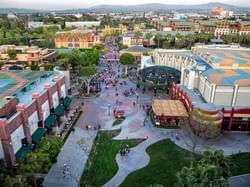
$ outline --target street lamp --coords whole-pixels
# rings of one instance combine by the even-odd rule
[[[110,117],[111,111],[110,112],[111,108],[110,104],[108,104],[108,105],[108,114]]]

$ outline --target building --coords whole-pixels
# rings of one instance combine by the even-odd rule
[[[220,13],[224,10],[220,7],[213,7],[211,10],[212,17],[213,16],[218,16],[222,14]]]
[[[141,59],[141,56],[146,53],[149,54],[151,54],[152,50],[153,49],[143,47],[141,46],[133,46],[131,47],[130,47],[126,49],[124,49],[120,51],[120,55],[122,55],[124,53],[129,53],[133,55],[137,63],[140,63]]]
[[[146,58],[142,58],[142,68],[153,65],[161,65],[175,68],[181,72],[181,77],[180,84],[174,84],[172,88],[172,98],[181,100],[184,104],[189,112],[196,110],[202,115],[206,116],[214,122],[209,122],[214,124],[216,129],[231,131],[250,131],[250,60],[250,50],[247,48],[241,48],[236,46],[220,45],[197,46],[192,48],[192,50],[167,50],[159,49],[154,51],[152,56],[153,60]]]
[[[17,20],[18,18],[16,14],[16,13],[10,11],[9,13],[8,11],[7,17],[8,19],[13,20]]]
[[[238,31],[239,35],[249,35],[250,33],[250,21],[240,21],[238,27],[239,30]]]
[[[133,28],[133,31],[136,32],[140,32],[141,30],[141,25],[139,24],[135,24]]]
[[[102,35],[105,36],[109,36],[114,34],[119,30],[116,28],[110,27],[109,25],[105,25],[104,29],[102,31]]]
[[[121,24],[119,24],[119,32],[122,34],[126,32],[127,32],[127,27],[125,25]]]
[[[55,47],[58,48],[91,48],[93,45],[98,44],[100,43],[99,36],[95,31],[91,30],[70,30],[72,31],[57,32],[54,39],[55,43]]]
[[[200,32],[205,33],[210,33],[214,34],[215,33],[216,25],[216,20],[203,20],[198,22],[199,24]]]
[[[123,35],[122,40],[123,45],[127,45],[128,47],[137,46],[143,46],[144,38],[143,36],[137,36],[133,33],[127,33]]]
[[[56,61],[57,56],[57,52],[55,51],[51,51],[46,48],[40,48],[36,46],[23,46],[7,45],[3,45],[1,46],[0,47],[0,56],[4,61],[5,59],[5,67],[10,67],[14,65],[18,65],[18,66],[22,67],[26,65],[38,65],[46,63],[52,63]],[[9,59],[8,54],[8,49],[12,49],[15,50],[16,54],[16,58],[14,59]]]
[[[153,19],[151,23],[152,23],[152,24],[157,30],[162,31],[171,31],[173,30],[172,26],[170,22],[157,19]]]
[[[176,21],[172,21],[171,26],[172,24],[172,30],[177,31],[198,31],[198,25],[196,23],[189,21],[180,21],[174,20]]]
[[[238,32],[238,24],[237,22],[221,21],[217,21],[216,23],[215,36],[227,35],[232,34],[237,34]]]
[[[74,22],[65,22],[65,26],[66,28],[70,27],[69,28],[71,27],[84,28],[88,27],[86,28],[96,27],[100,26],[101,22],[102,21],[78,21]]]
[[[28,23],[28,29],[30,29],[42,27],[58,27],[58,29],[61,29],[61,25],[59,24],[45,24],[44,22],[40,22],[30,21]]]
[[[21,160],[27,153],[31,151],[36,143],[39,142],[43,135],[47,133],[52,133],[56,131],[58,125],[60,125],[61,117],[69,106],[71,100],[67,95],[67,89],[64,76],[54,72],[41,72],[37,71],[33,72],[29,71],[16,70],[14,71],[1,71],[0,74],[1,78],[0,83],[1,83],[0,94],[0,158],[3,158],[9,166],[15,166],[18,160]]]

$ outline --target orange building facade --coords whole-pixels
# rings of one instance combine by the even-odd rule
[[[56,48],[90,48],[94,45],[100,43],[99,36],[94,32],[82,30],[72,30],[74,31],[60,32],[56,33],[55,40],[54,38]]]

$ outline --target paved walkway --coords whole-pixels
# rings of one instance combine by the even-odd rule
[[[70,134],[60,153],[57,158],[58,162],[53,165],[48,174],[45,178],[43,185],[45,187],[77,187],[79,183],[83,170],[88,158],[88,156],[91,150],[92,146],[94,140],[96,135],[96,131],[88,131],[88,132],[80,128],[76,127],[74,132]],[[64,176],[63,171],[63,167],[66,163],[69,167],[69,173]]]
[[[45,179],[43,183],[43,187],[75,187],[79,186],[80,179],[83,172],[90,152],[95,138],[97,134],[97,130],[85,130],[85,126],[93,123],[94,122],[89,120],[92,119],[89,114],[89,110],[95,110],[91,108],[98,107],[86,101],[86,103],[84,107],[83,112],[76,124],[75,131],[71,133],[61,150],[57,158],[57,162],[53,165]],[[69,173],[64,176],[63,171],[63,167],[66,163],[69,167]],[[71,108],[75,108],[79,103],[77,98],[73,98]]]
[[[114,177],[103,186],[105,187],[116,187],[120,185],[130,173],[134,171],[142,168],[146,166],[150,162],[150,158],[148,154],[146,152],[146,148],[152,144],[153,144],[160,140],[168,138],[164,134],[160,134],[156,136],[152,136],[137,146],[131,149],[130,148],[130,153],[126,156],[122,156],[119,154],[116,155],[116,162],[118,163],[118,167],[119,167],[118,171]]]
[[[242,175],[231,177],[229,179],[229,183],[230,187],[249,187],[250,185],[250,174],[245,174],[247,175]]]

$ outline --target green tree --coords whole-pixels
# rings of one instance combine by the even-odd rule
[[[43,65],[45,69],[45,71],[53,71],[53,70],[55,66],[54,64],[45,64]]]
[[[155,40],[157,40],[157,47],[160,48],[160,40],[162,39],[162,35],[159,33],[158,32],[155,36]]]
[[[34,174],[41,173],[47,173],[51,167],[52,163],[60,151],[61,146],[62,148],[63,142],[62,138],[55,136],[46,136],[48,137],[43,137],[41,141],[37,144],[37,148],[32,152],[28,154],[25,158],[20,164],[20,168],[19,168],[21,173],[25,173],[29,174],[34,173]]]
[[[98,65],[99,61],[99,51],[95,50],[91,50],[93,51],[85,51],[81,60],[80,64],[84,66],[97,65]]]
[[[222,187],[229,186],[227,180],[231,175],[230,171],[230,167],[231,163],[229,159],[225,157],[224,156],[222,151],[215,151],[214,153],[207,151],[203,153],[203,155],[202,159],[197,163],[195,167],[189,167],[191,168],[183,167],[182,170],[178,173],[177,174],[178,181],[176,185],[176,186],[181,187],[192,187],[190,186],[199,187],[209,187],[207,186],[216,187]]]
[[[128,65],[132,65],[135,61],[135,59],[133,55],[129,53],[123,53],[120,57],[120,63],[123,65],[125,65],[125,75],[127,75],[127,73]]]
[[[21,172],[28,173],[47,173],[49,170],[52,164],[49,153],[46,153],[38,151],[34,151],[30,153],[25,157],[25,158],[20,164],[20,168],[19,168]]]
[[[145,38],[147,41],[148,46],[150,43],[150,39],[152,38],[152,34],[148,32],[148,33],[145,34]]]
[[[84,82],[87,87],[87,94],[89,94],[90,88],[90,83],[91,81],[96,75],[97,70],[95,65],[90,65],[88,66],[78,66],[78,73],[80,80],[81,80]],[[82,81],[80,81],[78,81],[80,82]]]
[[[57,136],[45,136],[47,137],[43,137],[43,138],[37,145],[37,150],[38,148],[40,152],[49,154],[50,159],[51,161],[57,156],[60,151],[60,149],[63,145],[63,139]]]
[[[136,31],[138,32],[135,32],[135,38],[138,38],[142,36],[142,33],[140,31]]]
[[[59,58],[57,62],[58,65],[66,70],[68,69],[70,61],[70,56],[68,54],[64,53],[60,53],[58,58]]]
[[[15,59],[17,54],[16,53],[15,49],[11,49],[10,47],[7,51],[9,59],[12,60],[14,60]]]
[[[79,49],[74,48],[73,50],[72,48],[72,54],[71,55],[70,62],[72,66],[72,69],[75,70],[75,67],[79,64],[80,60],[81,54]]]

